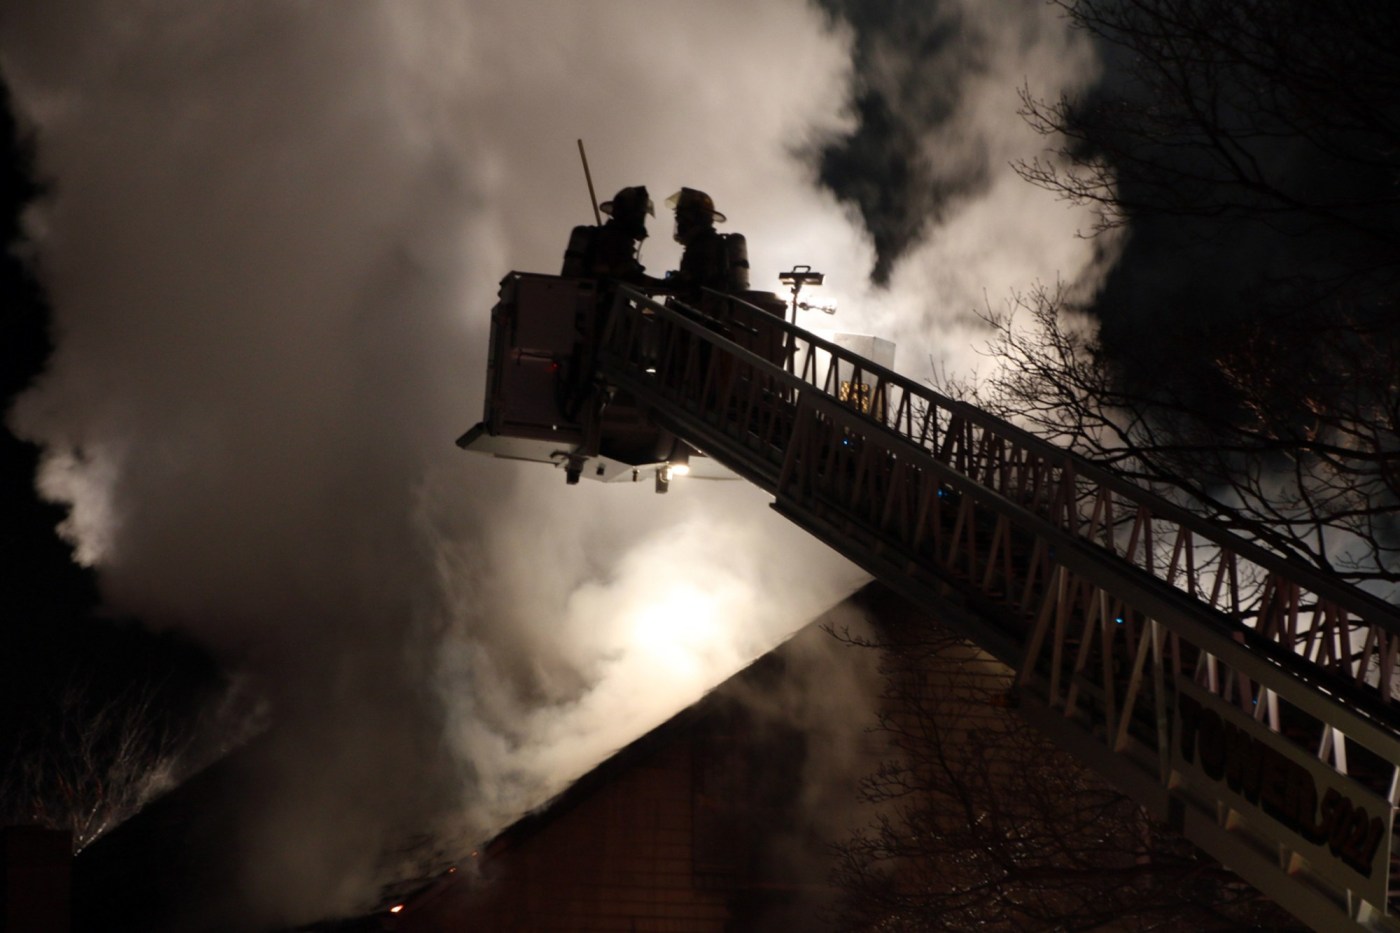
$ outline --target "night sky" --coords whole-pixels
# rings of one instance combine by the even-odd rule
[[[461,841],[488,834],[704,692],[861,584],[863,574],[774,515],[761,494],[738,483],[676,484],[664,499],[640,487],[568,486],[550,469],[470,457],[451,442],[481,416],[487,321],[499,279],[511,269],[556,272],[571,226],[592,220],[575,140],[585,139],[600,200],[624,185],[647,184],[657,202],[682,185],[705,189],[748,241],[755,287],[779,290],[777,272],[804,262],[823,272],[840,313],[801,323],[884,336],[898,343],[897,369],[917,377],[984,366],[975,312],[1043,282],[1102,283],[1106,253],[1079,235],[1093,218],[1020,179],[1011,166],[1050,147],[1017,114],[1020,87],[1048,97],[1089,88],[1104,68],[1092,47],[1041,4],[983,3],[761,3],[271,2],[245,6],[43,0],[0,11],[0,66],[33,161],[12,154],[5,217],[24,199],[22,263],[6,260],[6,516],[5,635],[36,644],[106,645],[107,675],[166,677],[173,707],[200,708],[234,692],[268,717],[228,806],[240,829],[225,847],[232,912],[250,924],[305,921],[359,906],[384,874],[376,853],[415,831]],[[657,276],[680,258],[663,210],[641,255]]]

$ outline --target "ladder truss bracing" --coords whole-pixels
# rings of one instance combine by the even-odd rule
[[[663,306],[624,287],[611,310],[597,356],[600,377],[647,408],[655,421],[773,495],[775,509],[858,563],[1016,670],[1020,711],[1079,758],[1316,929],[1400,929],[1400,860],[1392,858],[1400,737],[1396,668],[1400,620],[1395,608],[1309,566],[1277,556],[1138,486],[965,403],[958,402],[735,299],[713,317],[679,305]]]

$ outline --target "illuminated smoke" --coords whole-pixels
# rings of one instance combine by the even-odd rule
[[[749,240],[756,287],[777,287],[776,272],[803,261],[825,271],[846,308],[835,324],[895,336],[907,358],[947,352],[948,320],[983,293],[1084,264],[1080,246],[1060,244],[1074,225],[1008,188],[1001,168],[1019,75],[1059,53],[1063,40],[1024,45],[1022,61],[959,84],[997,112],[978,119],[961,103],[952,123],[984,133],[985,198],[945,212],[936,237],[907,245],[878,310],[860,310],[873,247],[832,195],[819,192],[793,152],[856,129],[843,109],[854,33],[796,2],[635,5],[424,2],[222,5],[55,0],[0,14],[0,63],[38,137],[38,157],[54,193],[28,217],[54,313],[57,350],[47,372],[10,415],[13,428],[45,446],[44,492],[73,506],[69,532],[113,604],[159,625],[185,628],[261,679],[280,726],[243,765],[223,881],[229,915],[254,928],[352,909],[375,887],[378,852],[415,831],[486,833],[662,719],[850,591],[863,575],[772,513],[762,495],[742,485],[678,481],[665,498],[640,487],[566,486],[554,471],[465,456],[451,441],[481,415],[486,322],[498,279],[509,269],[555,272],[570,227],[591,217],[574,139],[585,138],[601,198],[624,185],[646,184],[660,197],[684,184],[708,190]],[[677,265],[678,251],[661,216],[642,255],[653,274]],[[1083,66],[1055,59],[1056,75]]]

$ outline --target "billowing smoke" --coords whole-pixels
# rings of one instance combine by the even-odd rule
[[[67,533],[99,572],[108,601],[156,625],[184,628],[260,679],[279,726],[245,763],[220,883],[230,916],[251,927],[306,920],[355,907],[375,887],[379,853],[414,832],[484,834],[668,715],[853,589],[863,575],[770,512],[762,495],[739,484],[676,484],[665,498],[640,487],[566,486],[553,471],[470,457],[451,444],[481,413],[486,326],[498,279],[510,269],[555,271],[570,227],[591,217],[574,139],[585,138],[601,199],[623,185],[648,184],[659,200],[681,184],[707,189],[750,241],[755,286],[777,288],[776,271],[807,261],[860,297],[873,249],[833,197],[820,191],[793,152],[861,132],[844,107],[852,57],[868,87],[880,67],[902,83],[939,75],[896,68],[901,54],[794,1],[759,4],[639,5],[412,2],[178,4],[156,0],[51,0],[0,13],[0,65],[36,135],[39,166],[53,190],[26,218],[55,317],[56,351],[44,375],[8,416],[13,430],[45,446],[42,490],[73,507]],[[883,312],[846,311],[838,326],[896,336],[918,359],[976,296],[1087,263],[1058,207],[1011,192],[1001,162],[1025,140],[1015,113],[1015,86],[1023,72],[1066,82],[1088,59],[1036,12],[1011,3],[1014,38],[992,38],[991,13],[931,14],[943,48],[956,48],[969,21],[986,46],[941,64],[976,63],[937,119],[907,111],[925,100],[883,102],[928,161],[956,168],[914,172],[917,210],[945,220],[938,232],[911,218],[903,240],[873,239],[889,285]],[[679,259],[663,215],[642,257],[657,275]],[[929,198],[975,177],[982,200],[935,210]],[[854,178],[866,158],[850,156],[840,174]]]
[[[819,0],[828,21],[851,35],[852,65],[842,102],[848,123],[832,133],[817,133],[804,151],[820,185],[838,199],[866,232],[875,252],[868,276],[876,289],[862,295],[868,329],[899,342],[903,370],[924,376],[920,355],[936,369],[973,370],[981,337],[973,314],[986,309],[999,310],[1013,293],[1062,280],[1092,288],[1111,256],[1076,234],[1090,226],[1093,216],[1025,183],[1013,165],[1046,157],[1056,141],[1043,138],[1020,116],[1022,92],[1051,99],[1090,87],[1100,72],[1095,50],[1083,34],[1072,32],[1053,5],[944,0],[882,4]]]
[[[853,81],[850,104],[856,118],[855,126],[822,144],[819,154],[819,178],[841,201],[855,206],[874,243],[876,259],[870,278],[878,285],[887,285],[895,264],[945,219],[954,207],[986,191],[991,169],[987,139],[977,134],[964,135],[957,146],[937,146],[935,140],[957,138],[966,128],[957,124],[975,110],[968,91],[988,69],[988,36],[953,3],[876,5],[829,0],[818,4],[833,17],[850,23],[853,30]]]

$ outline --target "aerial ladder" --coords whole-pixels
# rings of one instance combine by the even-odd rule
[[[707,457],[774,496],[772,507],[1014,670],[1018,712],[1101,776],[1307,924],[1319,930],[1400,930],[1400,859],[1391,851],[1400,787],[1400,709],[1396,708],[1400,618],[1395,607],[1308,564],[1273,553],[1099,466],[787,321],[771,303],[708,292],[700,306],[657,300],[622,284],[600,302],[590,281],[513,272],[504,282],[494,318],[485,421],[459,439],[461,446],[562,465],[569,478],[634,479],[653,469],[658,481],[675,463]],[[560,321],[533,350],[520,335],[546,317]]]

